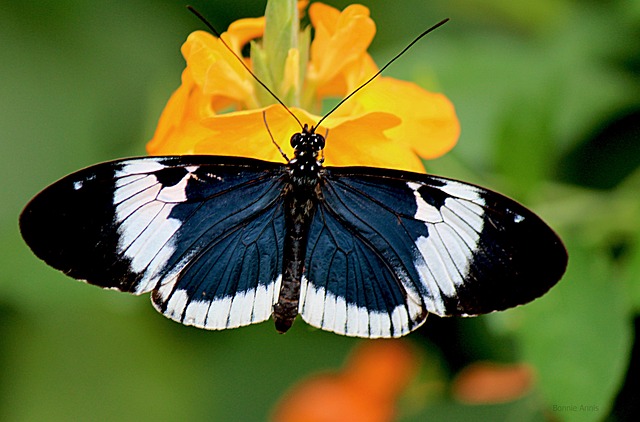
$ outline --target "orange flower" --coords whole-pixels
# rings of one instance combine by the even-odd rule
[[[418,371],[418,361],[413,351],[406,342],[399,340],[377,340],[362,343],[355,351],[342,371],[336,373],[314,376],[302,382],[283,398],[276,408],[273,417],[274,422],[336,422],[340,421],[361,422],[388,422],[394,420],[396,401]]]
[[[299,30],[299,15],[308,3],[289,0],[270,0],[265,18],[243,19],[235,22],[221,36],[239,57],[244,46],[251,41],[251,55],[243,60],[266,85],[284,101],[301,122],[313,125],[320,120],[322,101],[331,97],[344,98],[379,70],[366,51],[375,33],[375,25],[366,6],[352,5],[341,11],[320,3],[313,3],[309,9],[309,15],[316,37],[310,42],[310,29]],[[257,82],[216,36],[197,30],[189,36],[182,49],[187,65],[182,75],[182,84],[170,99],[161,117],[153,139],[146,146],[151,155],[209,154],[243,156],[275,161],[284,160],[270,140],[263,116],[275,139],[289,156],[293,155],[288,142],[292,134],[301,131],[298,123]],[[414,84],[380,76],[327,118],[316,131],[322,134],[328,133],[325,165],[364,165],[425,172],[420,158],[435,158],[453,148],[459,134],[459,124],[452,105],[443,95],[428,92]]]
[[[519,399],[531,391],[534,383],[534,374],[531,366],[524,364],[499,364],[487,362],[479,362],[468,366],[459,373],[453,383],[453,395],[460,401],[472,404],[482,404],[501,403]]]

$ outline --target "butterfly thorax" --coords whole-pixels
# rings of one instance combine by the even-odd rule
[[[283,271],[278,301],[274,306],[273,315],[277,330],[282,333],[289,329],[298,313],[298,309],[300,298],[300,288],[304,271],[304,263],[306,255],[306,247],[309,229],[320,195],[320,171],[322,167],[322,161],[318,159],[319,153],[324,147],[325,142],[324,137],[315,133],[305,125],[302,132],[292,135],[291,142],[295,156],[288,163],[290,178],[289,182],[285,189],[285,225],[286,229],[283,252]]]
[[[294,158],[289,161],[288,165],[290,170],[291,180],[291,188],[298,192],[298,194],[304,194],[304,192],[312,193],[317,185],[319,180],[319,173],[322,166],[322,161],[317,158],[325,145],[325,140],[323,136],[315,133],[312,127],[310,130],[306,124],[301,132],[294,134],[291,138],[290,144],[294,149]]]

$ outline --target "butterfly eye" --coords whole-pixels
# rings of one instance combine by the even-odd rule
[[[325,145],[325,140],[324,136],[318,134],[314,134],[313,137],[313,144],[316,148],[315,149],[319,150],[324,149]]]
[[[292,148],[297,149],[301,146],[302,142],[302,134],[298,133],[296,133],[291,137],[290,144]]]

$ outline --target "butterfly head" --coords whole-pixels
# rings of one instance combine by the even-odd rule
[[[305,124],[302,131],[293,135],[291,138],[290,143],[295,152],[296,156],[306,155],[310,154],[315,158],[321,150],[324,149],[325,143],[325,139],[322,135],[315,133],[315,129],[312,125],[311,129],[307,124]]]

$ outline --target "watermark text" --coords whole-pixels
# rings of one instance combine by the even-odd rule
[[[576,405],[561,405],[555,404],[551,406],[553,412],[597,412],[600,410],[598,405],[588,405],[584,404]]]

